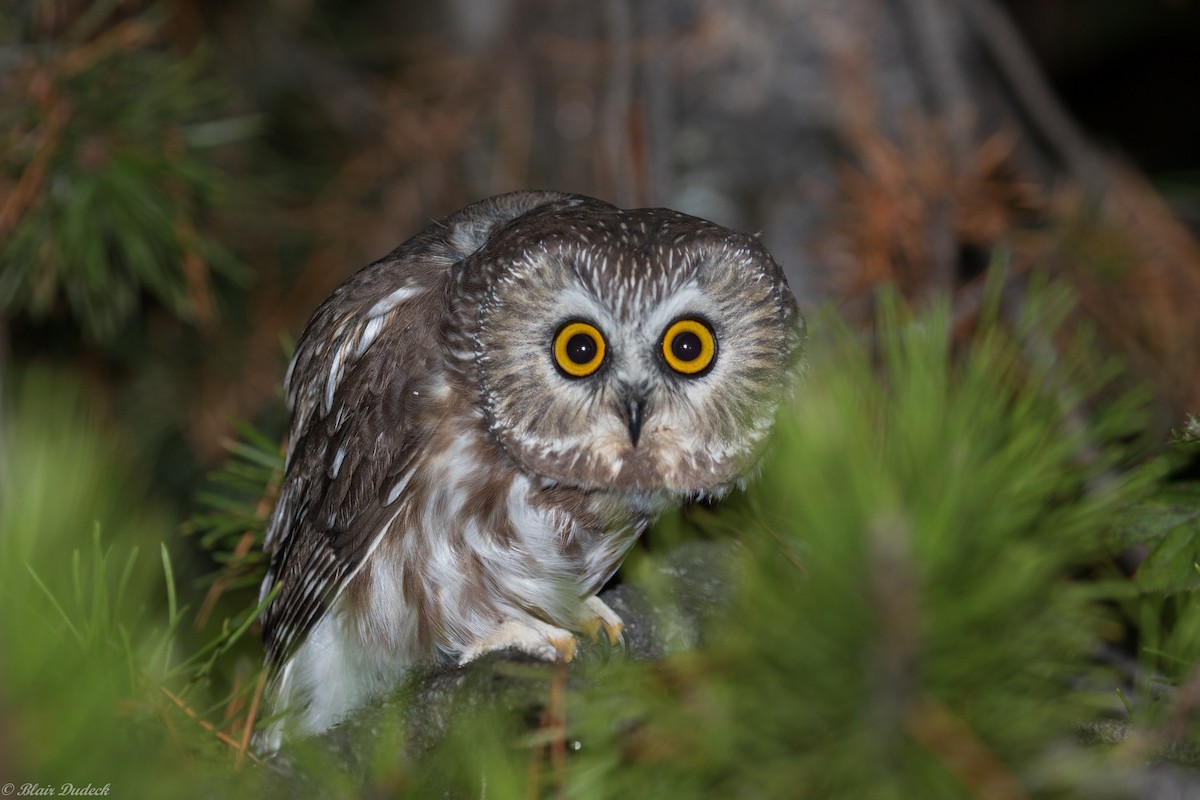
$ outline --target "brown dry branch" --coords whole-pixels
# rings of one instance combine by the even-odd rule
[[[222,569],[222,573],[208,590],[197,614],[194,626],[201,631],[206,625],[217,602],[230,585],[239,578],[243,561],[257,542],[257,534],[253,531],[247,531],[242,534],[233,551],[232,556]],[[258,499],[255,506],[255,518],[261,520],[266,520],[274,506],[278,495],[282,479],[281,471],[277,469],[266,486],[263,496]],[[283,442],[281,451],[287,446]]]
[[[157,41],[161,34],[161,25],[136,18],[120,23],[94,39],[65,54],[56,64],[55,71],[60,78],[67,78],[82,74],[101,61],[119,54],[137,50]]]
[[[557,787],[559,796],[564,796],[566,791],[566,768],[567,748],[566,735],[567,665],[562,661],[556,662],[548,690],[547,704],[541,716],[535,737],[537,742],[531,751],[528,772],[528,795],[531,799],[540,797],[542,767],[548,751],[554,782]]]
[[[923,297],[931,282],[932,257],[928,232],[935,218],[938,198],[949,199],[957,208],[955,238],[958,245],[988,252],[1001,243],[1010,249],[1014,271],[1023,272],[1036,266],[1069,280],[1077,292],[1083,310],[1137,374],[1150,381],[1178,414],[1200,405],[1200,263],[1200,246],[1137,170],[1106,161],[1110,180],[1097,203],[1073,181],[1052,194],[1018,167],[1014,156],[1019,140],[1009,131],[994,135],[979,145],[963,174],[953,175],[941,154],[939,126],[927,123],[915,126],[913,138],[900,145],[873,131],[856,136],[857,166],[842,168],[843,209],[832,242],[852,256],[837,280],[838,289],[850,298],[867,299],[878,285],[892,284],[911,300]],[[1046,223],[1039,232],[1028,226],[1038,219]]]
[[[235,675],[230,700],[224,707],[222,711],[225,721],[222,725],[223,729],[232,727],[230,723],[237,718],[245,704],[245,700],[242,693],[243,683],[243,677],[240,670]]]
[[[933,281],[933,258],[927,233],[943,202],[955,207],[953,238],[957,249],[966,246],[989,252],[996,244],[1013,241],[1019,228],[1039,216],[1047,204],[1036,182],[1012,163],[1016,137],[1011,132],[999,132],[984,140],[970,153],[963,172],[955,172],[945,157],[945,135],[939,122],[915,119],[908,125],[909,137],[901,144],[890,140],[878,130],[868,128],[855,133],[849,141],[858,164],[843,167],[840,175],[843,198],[840,226],[827,244],[852,254],[851,268],[834,277],[839,292],[850,297],[864,297],[880,285],[891,284],[912,300],[926,296]]]
[[[219,599],[237,577],[236,572],[241,560],[248,554],[255,543],[257,536],[251,531],[246,531],[240,539],[232,554],[230,561],[223,567],[221,576],[212,584],[207,592],[199,610],[194,624],[197,629],[202,630],[206,625]],[[260,500],[260,507],[264,500]]]
[[[151,697],[151,704],[157,710],[163,721],[169,737],[175,745],[177,750],[183,754],[186,760],[191,761],[192,754],[184,748],[177,728],[168,707],[161,702],[159,698],[155,697]]]
[[[34,205],[43,188],[46,170],[50,161],[56,152],[67,123],[71,115],[69,103],[59,95],[50,72],[42,69],[33,70],[29,83],[29,91],[42,113],[44,121],[34,134],[33,155],[14,186],[0,206],[0,239],[14,230],[23,214]]]
[[[1030,797],[1010,769],[964,720],[953,714],[934,698],[926,697],[910,708],[905,720],[906,729],[911,737],[933,755],[967,790],[971,796],[980,800],[1023,800]]]
[[[782,535],[771,525],[764,523],[760,526],[777,544],[780,552],[791,565],[803,575],[809,575],[809,569],[800,556],[795,551],[794,544]]]
[[[245,749],[243,743],[234,739],[227,734],[219,730],[211,723],[204,719],[181,698],[173,693],[165,687],[159,687],[162,693],[174,703],[187,716],[198,723],[202,729],[214,735],[218,740],[234,749],[238,756],[239,763],[245,756],[258,763],[258,759],[254,754]]]
[[[1138,171],[1122,164],[1109,162],[1109,181],[1095,218],[1081,215],[1079,209],[1085,205],[1077,193],[1068,192],[1063,201],[1062,216],[1073,223],[1074,247],[1079,257],[1065,266],[1086,310],[1142,376],[1150,379],[1179,415],[1200,406],[1200,286],[1200,245]]]
[[[180,214],[174,221],[175,236],[183,251],[182,264],[189,310],[193,319],[203,328],[210,328],[216,320],[215,306],[212,295],[211,276],[209,266],[200,253],[196,245],[197,237],[194,225],[187,216]]]
[[[246,715],[242,730],[242,734],[235,765],[238,769],[242,766],[247,755],[253,756],[250,752],[251,739],[261,702],[267,678],[267,671],[264,669],[260,671],[251,703]]]

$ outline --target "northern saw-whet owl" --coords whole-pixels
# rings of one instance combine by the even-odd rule
[[[482,201],[449,216],[345,281],[315,312],[298,344],[285,384],[293,413],[281,490],[264,541],[270,562],[261,597],[280,587],[262,617],[273,710],[287,712],[259,741],[270,750],[286,735],[321,732],[367,701],[397,686],[413,664],[466,662],[488,651],[512,647],[546,659],[571,659],[577,631],[618,639],[623,623],[596,595],[655,516],[688,500],[718,497],[745,481],[756,467],[781,399],[788,392],[799,363],[805,327],[781,270],[757,238],[667,209],[622,210],[592,198],[550,192],[517,192]]]

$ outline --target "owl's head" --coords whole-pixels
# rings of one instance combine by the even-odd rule
[[[720,493],[743,476],[759,457],[780,400],[795,377],[805,327],[780,269],[757,238],[666,209],[622,210],[588,198],[570,197],[534,209],[493,230],[455,273],[454,318],[464,372],[481,396],[487,425],[501,447],[527,471],[576,487],[690,494]]]

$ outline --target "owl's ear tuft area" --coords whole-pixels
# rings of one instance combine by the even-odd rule
[[[591,202],[600,202],[584,196],[551,191],[518,191],[492,197],[470,205],[443,221],[452,230],[447,238],[456,255],[456,260],[465,259],[485,245],[502,227],[528,214],[552,206],[562,208],[579,206]]]

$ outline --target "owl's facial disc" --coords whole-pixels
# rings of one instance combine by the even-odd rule
[[[760,454],[802,338],[794,305],[778,267],[757,239],[666,210],[617,211],[593,208],[534,217],[505,229],[503,240],[481,249],[473,262],[487,280],[479,282],[475,355],[486,423],[497,444],[524,470],[561,483],[583,488],[668,492],[686,496],[721,492],[741,479]]]

